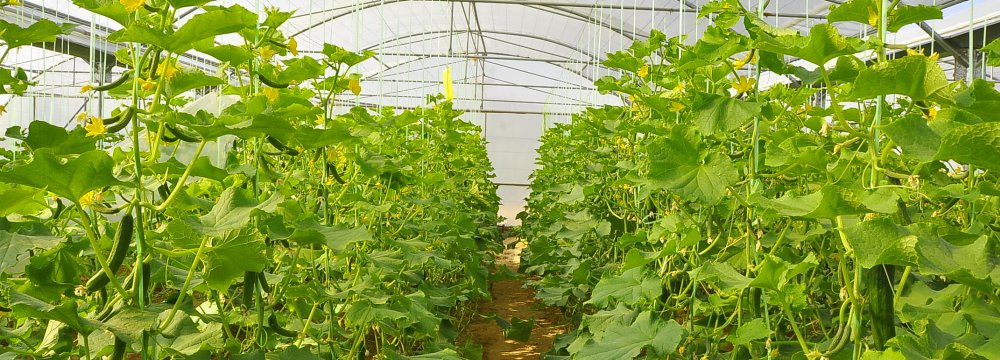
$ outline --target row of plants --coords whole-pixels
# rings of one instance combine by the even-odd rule
[[[575,330],[558,339],[550,358],[597,359],[729,358],[736,359],[1000,359],[1000,259],[997,255],[1000,232],[1000,94],[992,81],[949,82],[934,53],[886,42],[887,34],[910,24],[943,16],[939,8],[875,0],[852,0],[835,7],[805,35],[768,25],[736,0],[717,0],[705,4],[698,15],[714,22],[694,44],[656,32],[620,52],[609,54],[604,65],[621,70],[622,75],[597,80],[598,89],[628,97],[627,105],[588,109],[545,133],[521,230],[530,241],[521,270],[539,277],[532,284],[544,302],[562,307],[574,319]],[[835,23],[860,23],[878,30],[865,39],[842,36]],[[791,81],[760,88],[756,82],[763,70],[786,76]],[[1000,42],[983,49],[995,64]],[[742,23],[745,35],[731,29]]]
[[[360,77],[351,68],[372,56],[326,44],[318,57],[298,57],[298,43],[278,30],[293,14],[272,8],[260,16],[239,6],[218,6],[207,0],[74,0],[75,4],[122,25],[108,39],[123,46],[115,55],[127,70],[113,82],[83,86],[82,93],[106,92],[123,103],[107,118],[82,114],[76,127],[68,130],[42,119],[5,131],[16,147],[0,151],[0,342],[0,358],[147,359],[407,359],[475,357],[475,349],[454,346],[459,327],[469,320],[468,301],[488,295],[488,266],[496,249],[498,199],[480,128],[463,121],[444,97],[428,97],[428,107],[403,111],[354,108],[338,114],[338,94],[360,93]],[[43,20],[26,27],[0,22],[0,39],[7,50],[51,40],[73,28]],[[179,64],[179,56],[193,50],[215,57],[221,65],[214,75]],[[0,71],[1,92],[18,95],[33,85],[22,70]],[[239,44],[217,44],[220,35],[238,36]],[[197,8],[196,14],[180,22],[181,16]],[[193,99],[194,90],[210,95]]]

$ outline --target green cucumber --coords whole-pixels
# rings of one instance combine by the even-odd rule
[[[196,138],[187,134],[170,124],[165,124],[165,128],[174,136],[178,139],[185,142],[201,142]]]
[[[273,81],[264,76],[262,73],[258,73],[257,76],[260,81],[264,84],[270,87],[275,88],[282,89],[287,88],[291,85],[290,84],[284,83],[279,83],[275,81]]]
[[[338,171],[336,166],[333,164],[327,164],[327,168],[329,173],[333,176],[336,181],[341,184],[346,184],[346,181],[343,180]]]
[[[276,316],[273,312],[268,319],[268,327],[275,333],[282,336],[289,337],[297,337],[299,333],[283,328],[278,322]]]
[[[242,299],[245,306],[249,309],[252,305],[254,301],[255,285],[256,285],[257,277],[254,272],[250,271],[245,271],[244,275],[243,286],[243,290]]]
[[[120,78],[110,83],[98,86],[93,87],[93,90],[98,91],[107,91],[115,88],[122,85],[131,78],[134,70],[130,70],[123,73]]]
[[[114,349],[112,354],[109,360],[123,360],[126,354],[127,344],[116,336],[114,343]]]
[[[134,218],[132,214],[126,214],[119,223],[115,241],[112,246],[111,253],[108,263],[111,270],[116,271],[123,263],[133,238],[134,232]],[[110,282],[110,278],[101,269],[88,280],[86,288],[90,292],[95,292],[103,288]]]
[[[266,139],[269,143],[277,149],[289,155],[294,156],[300,155],[298,151],[287,146],[272,136],[268,135]]]

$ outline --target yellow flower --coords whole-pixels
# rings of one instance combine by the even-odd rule
[[[90,191],[82,196],[78,201],[78,205],[85,207],[94,205],[103,201],[103,196],[100,192]]]
[[[646,78],[649,74],[649,67],[648,65],[644,65],[638,70],[637,75],[641,78]]]
[[[0,105],[0,115],[1,115],[7,112],[5,105]]]
[[[120,3],[125,6],[126,10],[130,12],[135,12],[139,10],[145,4],[145,0],[120,0]]]
[[[325,125],[326,119],[324,115],[322,114],[318,114],[316,117],[316,118],[315,122],[317,126],[321,126]]]
[[[145,79],[140,79],[141,88],[146,91],[150,91],[154,90],[157,84],[156,82]]]
[[[936,61],[940,58],[940,54],[936,52],[934,52],[927,58],[932,61]]]
[[[157,71],[163,79],[169,80],[173,78],[177,72],[177,68],[172,62],[168,61],[166,62],[162,62],[158,67]]]
[[[8,0],[6,3],[6,5],[12,6],[16,6],[21,5],[20,0]]]
[[[287,42],[287,46],[292,55],[297,56],[298,56],[299,52],[298,51],[298,44],[295,38],[291,37]]]
[[[86,122],[89,117],[89,115],[85,112],[80,112],[75,118],[76,121],[81,124],[86,123]]]
[[[361,93],[362,89],[360,84],[360,80],[353,78],[349,80],[348,88],[354,95],[358,95]]]
[[[676,93],[683,93],[685,90],[685,86],[684,82],[680,82],[671,90],[674,91]]]
[[[874,27],[878,26],[881,16],[877,8],[873,7],[868,7],[868,24]]]
[[[85,84],[87,85],[82,86],[80,90],[80,93],[83,94],[94,90],[94,86],[90,84]]]
[[[276,51],[274,51],[268,44],[267,46],[261,47],[258,51],[258,53],[263,60],[269,62],[270,62],[275,55],[276,55]]]
[[[90,137],[93,136],[99,136],[107,132],[106,127],[102,118],[94,116],[90,118],[90,122],[84,127],[87,132],[86,136]]]
[[[675,112],[679,112],[685,109],[686,105],[680,102],[675,101],[671,103],[670,111]]]
[[[935,120],[938,113],[938,109],[935,107],[930,107],[927,112],[927,117],[928,121],[931,121]]]
[[[267,87],[266,87],[262,89],[262,94],[267,98],[269,102],[274,102],[278,99],[279,95],[279,94],[278,90],[273,88]]]
[[[736,91],[738,96],[748,92],[753,89],[756,83],[756,79],[740,76],[732,85]]]

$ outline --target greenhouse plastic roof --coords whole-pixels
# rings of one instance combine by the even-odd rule
[[[361,94],[346,101],[350,104],[404,108],[423,105],[426,95],[440,92],[443,68],[450,67],[455,81],[456,107],[469,111],[465,118],[483,126],[505,205],[502,215],[511,218],[519,211],[534,163],[538,138],[548,124],[564,121],[584,107],[623,103],[619,96],[598,94],[592,81],[613,72],[600,64],[606,54],[628,47],[634,39],[643,39],[655,28],[670,36],[687,35],[693,43],[711,22],[697,16],[697,9],[708,0],[559,0],[553,1],[475,0],[456,1],[360,0],[351,1],[227,0],[217,4],[238,5],[260,12],[270,7],[296,12],[283,31],[295,37],[303,54],[317,54],[327,42],[352,50],[372,50],[379,54],[354,70],[364,75]],[[0,117],[0,123],[5,127],[41,118],[69,120],[90,101],[77,91],[94,77],[90,64],[83,59],[63,54],[67,49],[20,48],[9,58],[14,65],[33,70],[39,81],[32,100],[7,107],[10,114]],[[82,25],[69,37],[93,50],[90,57],[101,57],[102,51],[117,48],[104,38],[119,25],[74,6],[71,0],[26,0],[12,13],[0,14],[5,20],[27,24],[44,15],[58,22],[76,22]],[[1000,14],[1000,0],[903,0],[908,4],[936,5],[945,9],[945,19],[927,23],[944,37],[968,31],[970,20],[975,28],[994,23]],[[774,0],[766,3],[766,22],[804,32],[840,0]],[[932,37],[913,24],[895,34],[894,43],[913,45],[930,43]],[[188,65],[214,70],[212,58],[192,52],[182,60]],[[862,36],[868,29],[855,25],[839,25],[843,34]],[[765,75],[764,83],[782,81],[781,77]],[[756,8],[756,0],[743,0],[745,7]],[[236,41],[224,35],[216,40],[223,43]],[[187,20],[201,10],[194,10],[183,17]]]

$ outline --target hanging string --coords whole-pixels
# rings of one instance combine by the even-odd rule
[[[969,21],[967,29],[968,41],[968,64],[966,76],[966,83],[971,84],[975,77],[974,73],[976,64],[973,34],[974,36],[974,20],[975,12],[974,14],[975,0],[969,0]]]

